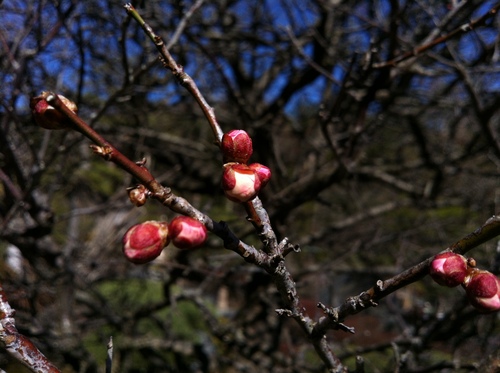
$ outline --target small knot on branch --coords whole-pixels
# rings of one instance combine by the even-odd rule
[[[327,317],[331,319],[334,323],[338,323],[339,322],[339,318],[337,310],[331,307],[328,307],[323,304],[324,303],[318,302],[317,307],[321,309],[325,314]]]
[[[93,145],[93,144],[89,146],[95,154],[102,156],[106,161],[107,161],[111,160],[113,153],[113,148],[107,145],[103,146]]]
[[[288,309],[276,309],[275,311],[279,317],[280,316],[293,317],[294,315],[292,311]]]

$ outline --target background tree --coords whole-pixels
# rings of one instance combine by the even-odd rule
[[[498,3],[494,1],[427,2],[401,1],[206,1],[148,1],[133,3],[150,26],[164,38],[171,53],[195,81],[214,111],[223,130],[243,128],[253,137],[255,161],[271,167],[274,177],[260,195],[279,240],[285,237],[302,249],[285,257],[304,307],[314,320],[323,315],[316,302],[332,307],[442,250],[484,223],[495,211],[500,160]],[[270,275],[223,248],[221,240],[212,234],[205,248],[188,253],[169,248],[151,265],[135,266],[123,259],[120,241],[127,228],[140,221],[163,218],[169,220],[176,214],[152,202],[138,210],[127,202],[126,188],[137,184],[131,176],[92,154],[88,140],[73,131],[45,131],[34,125],[29,108],[29,98],[49,89],[76,101],[82,118],[134,161],[146,157],[149,170],[163,183],[213,219],[226,221],[239,238],[259,249],[262,244],[240,206],[226,200],[220,188],[221,158],[201,109],[157,59],[157,49],[115,1],[22,1],[1,3],[0,181],[2,286],[16,314],[16,325],[59,367],[68,371],[91,372],[102,368],[109,336],[115,339],[114,363],[116,371],[215,372],[247,371],[306,372],[322,371],[325,366],[294,321],[274,311],[285,308]],[[461,290],[442,289],[426,278],[380,300],[381,305],[345,319],[345,325],[357,327],[354,336],[341,330],[327,335],[331,348],[346,366],[355,370],[355,356],[363,356],[366,371],[484,371],[498,367],[498,315],[479,315],[466,301]],[[480,266],[499,275],[500,261],[496,240],[472,252]],[[3,370],[18,371],[14,360],[2,354],[0,364]]]

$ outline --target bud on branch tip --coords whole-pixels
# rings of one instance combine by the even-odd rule
[[[47,102],[47,101],[51,95],[49,92],[42,92],[39,96],[31,98],[30,103],[30,108],[31,108],[33,117],[37,125],[46,129],[66,129],[69,125],[67,118]],[[76,104],[62,95],[58,95],[59,99],[72,111],[76,114],[77,112],[77,108]]]
[[[252,140],[246,131],[242,130],[237,130],[235,129],[223,135],[221,145],[221,149],[224,159],[224,163],[230,162],[247,163],[253,152]]]

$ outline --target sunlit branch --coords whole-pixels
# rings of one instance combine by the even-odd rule
[[[383,298],[401,288],[417,281],[426,276],[429,272],[429,267],[434,257],[430,257],[416,265],[389,279],[385,280],[379,280],[375,286],[363,292],[357,296],[348,298],[345,303],[338,307],[330,308],[325,311],[326,316],[321,318],[319,322],[315,325],[313,334],[318,335],[324,335],[327,329],[332,328],[337,328],[338,323],[344,320],[347,316],[356,314],[368,308],[376,306],[378,301]],[[500,217],[494,216],[485,222],[485,224],[473,232],[454,243],[445,250],[454,252],[458,254],[464,254],[476,247],[500,235]]]
[[[2,286],[0,284],[0,340],[4,345],[7,352],[14,358],[32,371],[38,373],[58,373],[61,371],[55,367],[38,349],[28,338],[18,332],[16,327],[14,318],[15,310],[11,308]]]
[[[156,35],[152,29],[142,18],[131,4],[126,4],[125,8],[128,14],[136,20],[143,29],[148,37],[152,40],[160,53],[162,62],[165,67],[169,69],[180,84],[187,89],[196,100],[206,117],[213,131],[217,145],[219,145],[222,138],[223,132],[215,117],[214,110],[207,102],[199,90],[193,79],[184,71],[183,67],[176,62],[170,53],[164,42],[160,36]]]

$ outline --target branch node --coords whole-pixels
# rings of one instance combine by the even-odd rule
[[[379,292],[382,292],[384,289],[384,282],[382,280],[378,280],[376,283],[375,289]]]
[[[102,157],[107,161],[111,160],[113,152],[113,148],[112,147],[107,145],[103,146],[93,145],[94,144],[90,145],[89,146],[95,154],[102,156]]]
[[[139,166],[141,167],[145,167],[146,163],[147,163],[147,159],[144,157],[139,161],[134,162]]]
[[[325,314],[325,315],[329,318],[336,324],[340,323],[339,322],[339,318],[338,311],[335,309],[334,308],[325,306],[323,303],[319,302],[318,301],[317,307],[321,309]]]
[[[275,312],[279,315],[277,316],[282,316],[293,317],[293,312],[291,310],[285,309],[276,309]]]

